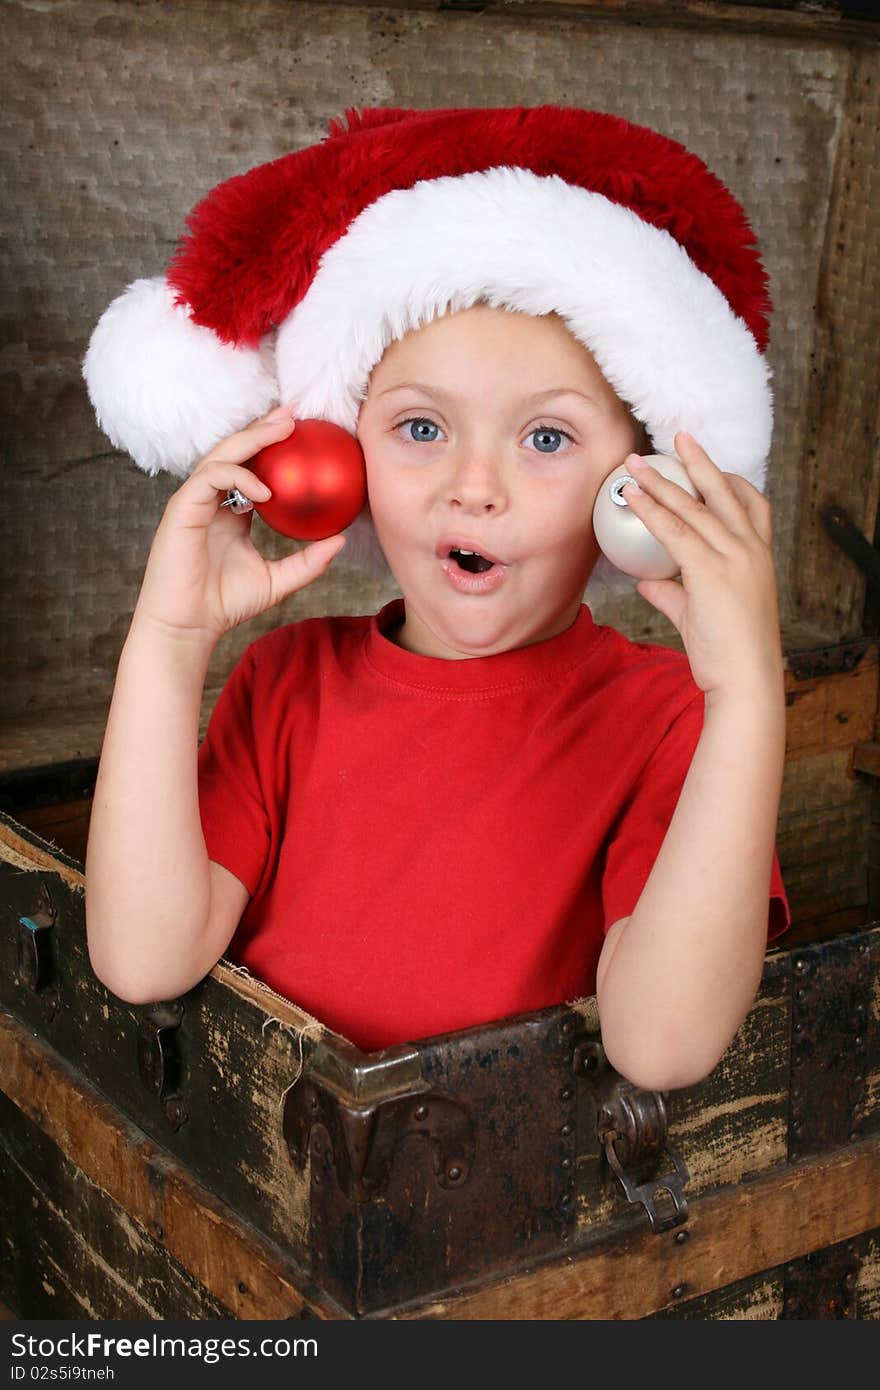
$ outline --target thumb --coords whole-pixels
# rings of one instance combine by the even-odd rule
[[[652,579],[638,581],[636,591],[647,601],[666,617],[680,633],[687,602],[687,598],[683,586],[672,580],[663,580]]]
[[[277,603],[313,582],[321,576],[346,543],[345,535],[338,534],[312,543],[302,549],[280,559],[268,562],[272,586],[272,604]]]

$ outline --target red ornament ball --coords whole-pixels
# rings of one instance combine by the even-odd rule
[[[255,509],[265,523],[279,533],[293,539],[313,541],[337,534],[353,522],[366,503],[366,476],[363,452],[357,439],[339,426],[325,420],[297,419],[293,433],[288,438],[264,448],[247,465],[273,492],[267,502],[255,502]]]

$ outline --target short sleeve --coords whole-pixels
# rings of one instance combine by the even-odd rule
[[[605,932],[620,918],[632,915],[665,838],[703,728],[704,697],[701,692],[676,718],[642,771],[629,802],[616,824],[607,847],[602,885],[602,895]],[[790,913],[775,846],[768,895],[768,941],[778,937],[790,926]]]
[[[209,859],[221,864],[241,880],[253,897],[263,871],[269,848],[269,821],[260,779],[253,715],[253,688],[255,664],[252,648],[248,648],[230,675],[213,710],[205,737],[198,751],[198,784],[201,821]]]

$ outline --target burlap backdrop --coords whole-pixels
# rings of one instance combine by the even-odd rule
[[[110,300],[135,277],[161,273],[192,205],[218,181],[323,137],[330,117],[355,104],[431,106],[574,104],[615,112],[681,140],[707,161],[746,206],[765,252],[776,307],[769,355],[775,376],[776,424],[769,478],[784,629],[791,642],[830,640],[859,629],[864,586],[853,565],[830,543],[816,517],[832,495],[872,537],[878,488],[873,449],[878,351],[878,203],[872,139],[880,84],[876,47],[799,18],[749,29],[750,12],[708,24],[672,4],[653,26],[583,12],[439,12],[426,8],[204,0],[176,3],[44,0],[38,5],[6,2],[2,9],[4,113],[2,131],[4,482],[0,545],[6,717],[0,768],[32,766],[97,754],[115,668],[155,526],[173,483],[146,477],[110,447],[94,422],[79,370],[91,327]],[[319,613],[372,611],[395,592],[338,568],[323,581],[223,641],[212,666],[204,711],[245,643],[276,623]],[[679,643],[675,631],[638,596],[594,606],[594,616],[642,639]],[[256,522],[257,542],[271,552],[284,544]]]

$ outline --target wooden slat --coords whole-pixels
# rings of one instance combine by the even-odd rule
[[[762,6],[743,0],[647,0],[401,0],[396,9],[459,11],[465,16],[474,12],[482,16],[498,13],[522,19],[580,18],[585,22],[594,21],[645,26],[684,27],[698,32],[707,30],[773,34],[792,39],[849,37],[868,42],[878,27],[864,19],[845,17],[833,0],[819,0],[808,9],[800,9],[797,0],[770,0]],[[347,0],[351,4],[366,8],[388,8],[381,0]],[[319,0],[325,6],[334,7],[339,0]]]
[[[81,867],[67,861],[63,855],[59,855],[58,849],[39,838],[10,818],[0,813],[0,859],[21,870],[56,873],[70,887],[80,891],[84,889],[85,878]]]
[[[800,486],[796,512],[791,515],[799,543],[788,603],[801,615],[833,631],[856,630],[864,610],[865,578],[851,558],[826,534],[817,514],[831,504],[846,511],[861,532],[872,540],[880,502],[880,474],[874,461],[878,402],[876,386],[880,364],[880,296],[877,291],[878,245],[880,238],[880,173],[871,135],[880,120],[880,62],[876,24],[865,31],[865,42],[849,47],[846,95],[840,113],[832,186],[817,284],[809,382],[800,410],[806,429],[806,443],[798,481]]]
[[[239,1318],[340,1317],[347,1316],[309,1284],[307,1277],[249,1226],[191,1178],[180,1165],[117,1112],[47,1045],[33,1036],[9,1015],[1,1014],[0,1025],[0,1087],[21,1112],[41,1129],[81,1171],[155,1238],[161,1239],[173,1257]]]
[[[873,739],[878,706],[878,655],[876,647],[870,646],[855,670],[835,675],[827,675],[799,681],[789,669],[784,673],[787,707],[786,730],[786,762],[838,749],[848,748]]]
[[[171,1256],[163,1241],[150,1234],[73,1162],[0,1091],[0,1225],[4,1255],[0,1261],[0,1296],[13,1305],[23,1319],[228,1319],[231,1312]]]
[[[679,1243],[676,1230],[657,1235],[645,1227],[574,1252],[564,1261],[544,1264],[516,1277],[399,1313],[399,1317],[474,1319],[638,1319],[674,1305],[679,1298],[691,1298],[711,1292],[819,1249],[851,1238],[880,1225],[880,1137],[747,1183],[724,1189],[691,1202],[685,1240]]]

